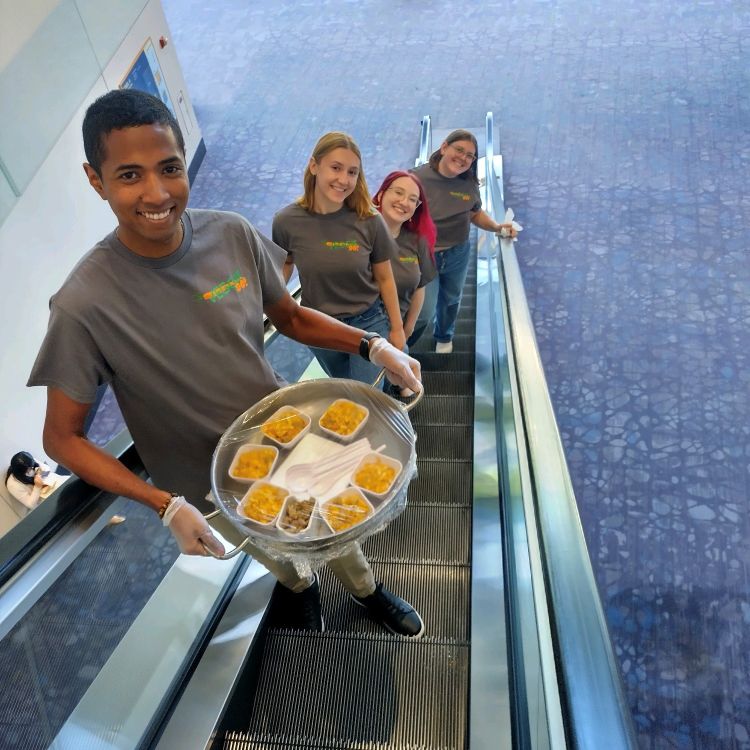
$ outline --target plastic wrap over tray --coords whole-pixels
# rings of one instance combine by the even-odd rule
[[[212,494],[219,510],[250,543],[275,559],[290,560],[303,572],[349,552],[352,545],[385,528],[405,507],[409,481],[416,475],[415,436],[405,406],[373,387],[353,380],[325,379],[293,384],[274,392],[241,414],[224,433],[214,452],[211,469]]]

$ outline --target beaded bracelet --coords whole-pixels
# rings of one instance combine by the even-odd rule
[[[158,510],[158,518],[163,519],[166,512],[173,500],[179,496],[175,493],[170,493],[170,498],[164,502],[162,506]]]

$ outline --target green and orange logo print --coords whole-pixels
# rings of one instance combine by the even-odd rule
[[[335,241],[329,240],[323,242],[324,246],[332,249],[339,248],[344,248],[351,252],[357,252],[361,246],[357,242],[353,240],[343,241]]]
[[[466,202],[471,200],[471,198],[470,194],[468,194],[456,191],[451,191],[450,194],[452,197],[456,197],[461,199],[461,200]]]
[[[227,280],[217,285],[212,289],[199,295],[199,299],[214,303],[224,298],[233,290],[239,293],[248,286],[247,278],[240,273],[240,271],[235,271]]]

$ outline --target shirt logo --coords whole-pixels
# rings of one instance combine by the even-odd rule
[[[399,261],[402,263],[418,263],[418,257],[414,256],[399,256]]]
[[[351,252],[356,252],[360,249],[360,245],[354,240],[347,241],[324,241],[324,246],[331,248],[344,248]]]
[[[468,194],[460,192],[455,191],[451,191],[450,194],[451,196],[459,198],[463,201],[467,201],[471,200],[471,196]]]
[[[200,299],[214,303],[222,299],[230,293],[233,289],[238,293],[247,287],[248,283],[246,277],[241,275],[238,269],[225,281],[219,284],[212,289],[200,295]]]

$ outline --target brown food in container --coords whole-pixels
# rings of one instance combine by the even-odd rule
[[[315,502],[313,498],[305,499],[301,499],[290,497],[285,506],[284,511],[278,523],[279,528],[288,533],[295,534],[305,530],[309,525]]]

